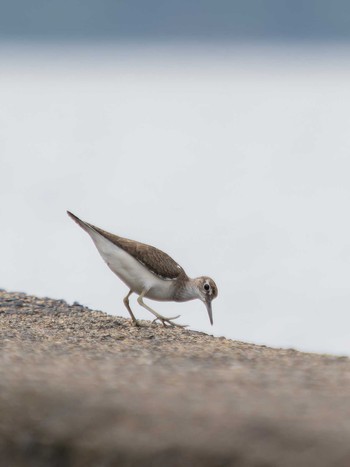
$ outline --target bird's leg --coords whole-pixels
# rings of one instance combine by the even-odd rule
[[[135,317],[130,307],[129,303],[129,299],[130,295],[134,292],[131,290],[130,290],[126,297],[123,300],[123,302],[129,313],[132,321],[133,325],[137,326],[139,325],[138,321]]]
[[[148,291],[149,290],[144,290],[140,295],[137,300],[139,304],[150,312],[155,316],[156,316],[155,320],[152,322],[159,320],[162,322],[163,326],[166,326],[165,322],[172,326],[181,327],[186,327],[186,325],[180,325],[172,322],[172,320],[176,319],[180,317],[180,315],[174,316],[176,317],[171,317],[167,318],[159,314],[147,305],[144,303],[143,298]]]

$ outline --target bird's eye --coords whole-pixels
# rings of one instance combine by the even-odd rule
[[[204,288],[207,292],[210,288],[209,284],[205,283],[207,284],[204,284]]]

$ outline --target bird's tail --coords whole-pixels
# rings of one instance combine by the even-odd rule
[[[89,226],[91,225],[83,221],[76,216],[74,214],[67,210],[67,214],[83,229],[87,232],[91,231],[92,227],[93,226]]]

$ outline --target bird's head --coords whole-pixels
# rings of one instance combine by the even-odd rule
[[[216,298],[218,294],[218,289],[215,283],[211,277],[203,276],[195,279],[196,284],[198,293],[198,298],[203,301],[206,306],[208,313],[211,325],[213,325],[212,308],[211,301]]]

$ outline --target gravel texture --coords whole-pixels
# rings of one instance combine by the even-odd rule
[[[128,320],[88,309],[76,303],[71,306],[62,300],[56,300],[0,291],[0,466],[20,467],[124,467],[228,467],[232,466],[257,467],[279,466],[284,467],[350,467],[350,362],[348,358],[304,353],[253,345],[177,328],[167,328],[144,321],[144,327],[133,327]]]

